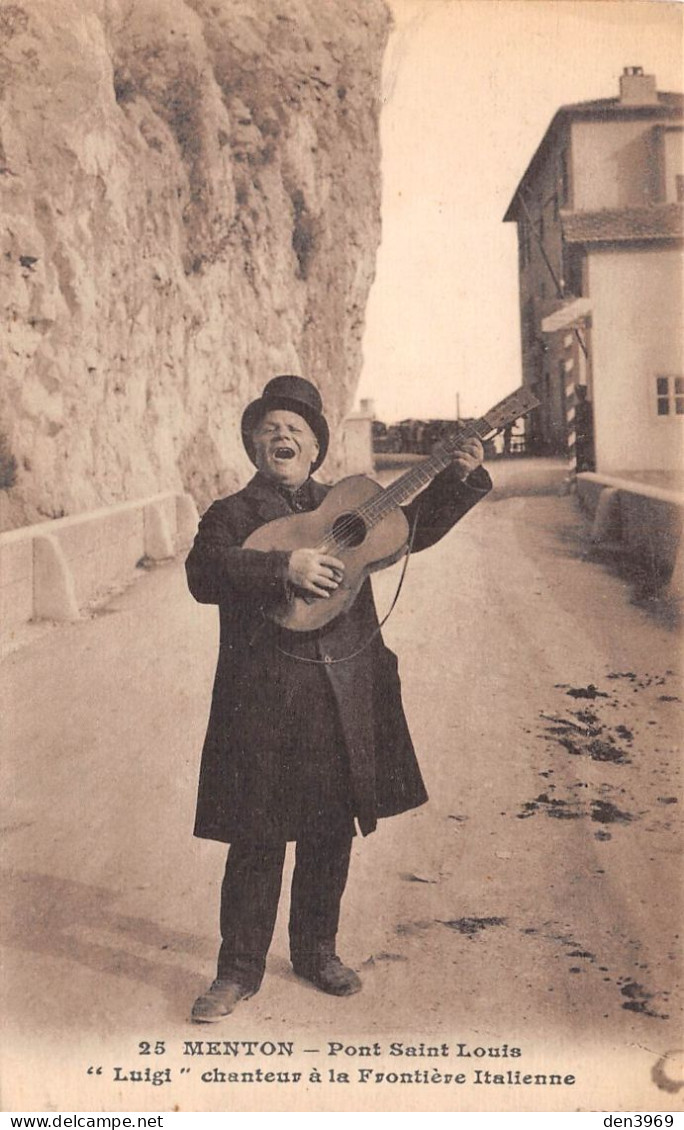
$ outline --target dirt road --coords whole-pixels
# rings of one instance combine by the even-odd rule
[[[677,994],[680,954],[681,798],[676,739],[681,732],[678,636],[659,608],[633,604],[631,587],[603,564],[585,560],[576,501],[558,494],[559,468],[521,462],[495,468],[498,490],[435,548],[412,558],[398,607],[385,627],[386,642],[398,652],[406,707],[431,799],[424,808],[385,822],[374,836],[356,840],[338,948],[364,979],[364,993],[344,1001],[326,997],[293,977],[287,958],[285,897],[262,991],[223,1025],[199,1028],[186,1022],[193,996],[212,978],[223,848],[191,837],[198,756],[209,702],[217,637],[215,609],[195,605],[185,588],[181,562],[152,571],[90,619],[44,633],[7,657],[1,673],[6,726],[3,973],[3,1106],[15,1110],[301,1109],[474,1110],[677,1110],[683,1093],[681,1012]],[[379,609],[387,609],[399,574],[396,566],[374,578]],[[241,1047],[211,1056],[196,1040],[257,1041],[254,1054]],[[302,1075],[300,1080],[221,1079],[256,1069]]]

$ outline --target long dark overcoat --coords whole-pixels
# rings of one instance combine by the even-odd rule
[[[269,604],[283,598],[287,553],[241,549],[243,542],[258,526],[292,512],[284,496],[259,473],[241,491],[214,503],[204,515],[186,565],[189,587],[197,601],[220,606],[220,648],[201,767],[195,829],[196,836],[228,842],[242,837],[296,839],[312,805],[323,809],[338,802],[340,787],[348,794],[350,808],[363,835],[375,829],[377,820],[421,805],[427,798],[404,713],[396,657],[385,645],[379,632],[362,648],[379,625],[370,583],[366,581],[349,611],[318,633],[286,632],[267,618]],[[489,477],[481,467],[464,484],[450,466],[404,511],[411,524],[417,513],[413,550],[417,552],[435,543],[492,487]],[[309,479],[310,503],[318,506],[329,488]],[[342,663],[330,663],[361,649],[358,655]],[[301,658],[324,660],[321,664],[302,663]]]

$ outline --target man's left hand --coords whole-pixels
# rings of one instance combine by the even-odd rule
[[[462,481],[465,481],[472,472],[482,465],[484,458],[484,450],[481,441],[475,437],[464,441],[456,448],[453,458],[453,463]]]

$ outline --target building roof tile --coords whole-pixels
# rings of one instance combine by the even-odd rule
[[[684,94],[677,92],[657,92],[657,102],[645,103],[626,103],[615,97],[562,105],[555,113],[515,191],[504,217],[504,222],[516,221],[518,217],[518,198],[521,191],[535,175],[537,169],[544,163],[548,149],[557,132],[564,124],[580,118],[606,120],[621,118],[649,118],[656,122],[660,120],[669,121],[684,116]]]
[[[608,209],[595,212],[560,212],[564,239],[569,243],[587,244],[682,239],[684,235],[684,206],[679,203],[646,207],[614,210]]]
[[[575,117],[586,116],[615,116],[621,114],[627,114],[634,116],[635,111],[644,113],[648,116],[659,116],[659,111],[669,114],[680,114],[684,112],[684,93],[678,92],[657,92],[657,102],[649,103],[638,103],[624,102],[618,97],[607,98],[562,105],[559,108],[556,115],[567,115]]]

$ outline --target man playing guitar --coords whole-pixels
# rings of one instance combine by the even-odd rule
[[[429,485],[402,508],[376,484],[361,475],[330,488],[311,477],[325,459],[330,435],[316,386],[297,375],[274,377],[242,416],[242,438],[257,473],[241,491],[214,503],[203,517],[186,565],[189,588],[198,602],[218,604],[221,629],[220,649],[201,767],[195,835],[231,844],[221,894],[221,942],[216,979],[192,1006],[194,1022],[219,1021],[260,987],[276,918],[287,842],[297,843],[289,925],[290,951],[294,972],[324,992],[345,997],[361,989],[360,977],[336,955],[336,937],[353,836],[373,832],[379,819],[422,805],[427,797],[404,715],[396,658],[382,639],[368,573],[404,553],[410,540],[413,553],[433,545],[492,489],[478,436],[456,441],[431,473]],[[318,515],[325,515],[311,545],[300,540],[311,535]]]

